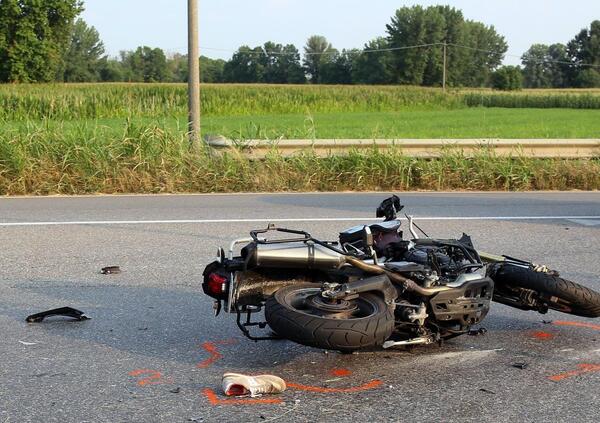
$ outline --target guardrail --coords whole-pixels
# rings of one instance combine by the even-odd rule
[[[321,157],[337,154],[345,154],[352,150],[361,150],[377,148],[381,150],[390,149],[400,150],[406,156],[422,158],[435,158],[440,156],[443,151],[454,150],[462,151],[465,156],[471,156],[485,148],[492,149],[498,156],[515,156],[537,158],[589,158],[600,157],[600,139],[400,139],[396,140],[386,139],[328,139],[308,140],[304,139],[292,140],[247,140],[239,142],[221,138],[207,140],[209,146],[218,151],[236,150],[249,158],[258,159],[263,158],[274,149],[284,156],[290,156],[303,152],[309,151]]]

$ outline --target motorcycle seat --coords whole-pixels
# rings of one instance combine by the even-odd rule
[[[340,233],[339,239],[342,244],[349,242],[351,243],[357,241],[362,240],[363,228],[368,225],[373,235],[382,234],[390,234],[398,232],[398,231],[402,223],[398,220],[392,220],[394,221],[382,222],[378,222],[373,224],[367,225],[360,225],[350,228],[345,231]]]

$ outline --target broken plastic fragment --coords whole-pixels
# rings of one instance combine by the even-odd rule
[[[84,312],[70,307],[62,307],[30,315],[25,319],[29,323],[35,323],[42,322],[46,317],[55,316],[61,316],[70,317],[78,321],[82,321],[90,319],[89,317],[85,316]]]
[[[103,274],[117,274],[121,273],[121,270],[119,266],[109,266],[102,268],[100,273]]]

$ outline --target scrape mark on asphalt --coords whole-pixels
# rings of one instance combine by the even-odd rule
[[[570,326],[588,328],[600,331],[600,325],[590,323],[571,321],[554,321],[553,324],[561,326]]]
[[[203,395],[207,398],[211,405],[215,406],[220,405],[249,405],[272,404],[279,404],[283,401],[279,398],[259,398],[255,399],[249,398],[231,398],[223,399],[219,398],[216,394],[212,389],[207,388],[203,390]]]
[[[286,382],[287,386],[294,389],[311,392],[320,393],[349,393],[363,391],[373,389],[378,387],[384,383],[380,380],[373,380],[362,385],[346,388],[327,388],[323,387],[313,386],[298,384],[291,382]]]
[[[566,372],[547,377],[553,381],[558,382],[568,378],[570,378],[582,375],[586,373],[595,372],[600,372],[600,365],[594,364],[582,363],[584,364],[578,364],[578,369],[576,370]]]

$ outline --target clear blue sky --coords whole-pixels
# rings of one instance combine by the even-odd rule
[[[397,8],[401,6],[447,4],[461,9],[467,19],[476,20],[494,26],[508,41],[510,54],[520,55],[534,43],[568,42],[580,29],[588,26],[595,19],[600,19],[600,0],[449,0],[445,1],[361,0],[200,0],[200,46],[233,51],[243,43],[253,47],[269,40],[285,44],[293,42],[300,50],[309,35],[317,34],[326,36],[337,49],[360,47],[367,41],[385,33],[385,27]],[[109,54],[117,55],[120,50],[133,49],[140,45],[163,48],[166,52],[185,52],[187,43],[187,0],[86,0],[83,18],[98,30]],[[211,57],[229,58],[232,52],[203,49],[201,54]],[[517,58],[507,57],[505,63],[518,64]]]

